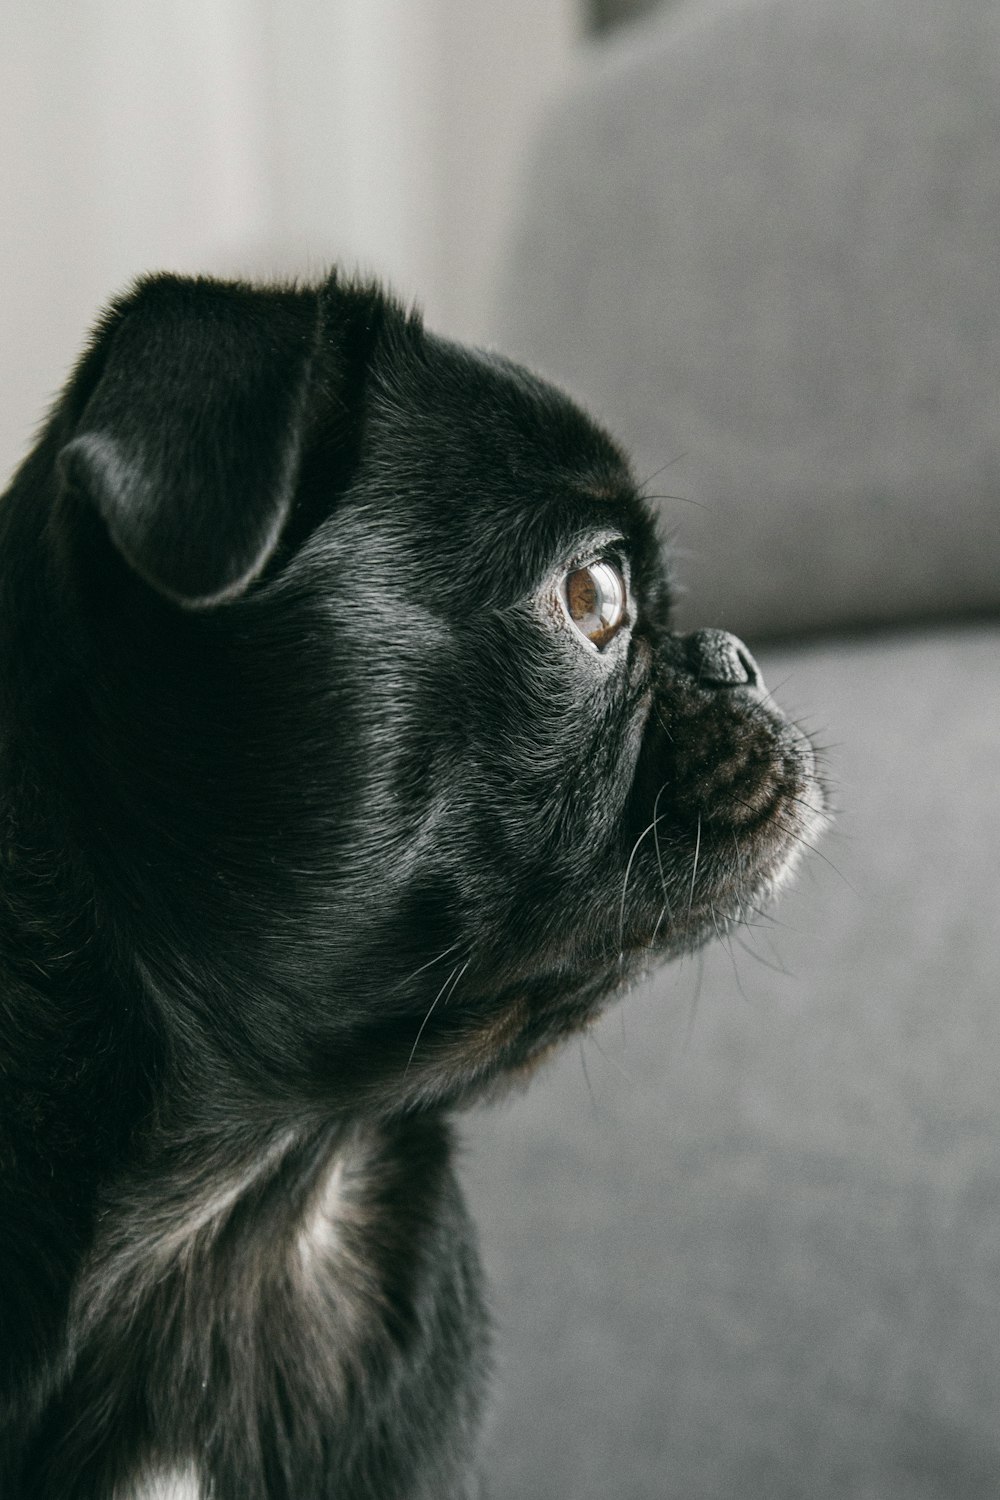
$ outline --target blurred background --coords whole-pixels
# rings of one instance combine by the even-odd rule
[[[501,346],[569,387],[621,437],[675,547],[680,627],[721,626],[747,637],[780,704],[819,737],[837,819],[781,905],[693,959],[656,973],[508,1108],[466,1120],[464,1172],[481,1232],[498,1328],[496,1394],[484,1450],[496,1500],[995,1500],[1000,1493],[1000,138],[1000,7],[995,0],[91,0],[57,6],[6,0],[1,65],[0,462],[15,464],[102,303],[142,270],[311,275],[337,261],[384,277],[442,333]]]
[[[155,268],[235,274],[311,274],[336,261],[377,273],[424,307],[430,324],[457,337],[482,338],[488,330],[491,293],[526,138],[539,112],[570,74],[587,39],[640,12],[643,0],[153,0],[85,0],[57,7],[5,0],[0,58],[0,183],[6,221],[0,247],[0,465],[5,473],[16,463],[99,307],[138,273]]]

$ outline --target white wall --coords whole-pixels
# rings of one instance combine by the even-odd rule
[[[318,272],[335,260],[380,274],[424,306],[430,324],[460,337],[483,337],[496,256],[524,140],[536,112],[571,69],[580,26],[578,0],[95,0],[4,0],[0,76],[0,196],[5,218],[0,244],[0,481],[14,464],[76,353],[97,308],[136,274],[152,268],[272,274]]]

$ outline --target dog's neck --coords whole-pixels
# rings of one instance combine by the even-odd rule
[[[65,970],[41,931],[35,962],[5,969],[0,951],[0,984],[21,1050],[0,1077],[0,1146],[8,1163],[0,1209],[10,1254],[38,1237],[31,1215],[41,1216],[55,1253],[33,1284],[39,1300],[13,1307],[15,1346],[26,1363],[7,1370],[0,1349],[0,1406],[8,1397],[26,1428],[47,1408],[39,1465],[50,1493],[75,1492],[67,1475],[86,1470],[94,1493],[131,1495],[150,1475],[189,1472],[192,1458],[217,1443],[231,1469],[246,1475],[246,1497],[320,1492],[319,1474],[384,1473],[379,1493],[407,1496],[413,1453],[391,1430],[396,1402],[407,1404],[430,1426],[417,1440],[427,1448],[433,1495],[462,1495],[481,1382],[455,1378],[453,1426],[438,1434],[418,1390],[430,1366],[450,1374],[476,1365],[485,1342],[470,1228],[452,1169],[448,1121],[432,1113],[391,1120],[328,1109],[250,1093],[243,1081],[164,1034],[140,985],[119,980],[81,922],[81,945],[94,969],[79,991],[80,953]],[[287,1409],[296,1434],[283,1459],[260,1449],[276,1408]],[[25,887],[23,867],[0,887],[8,906]],[[369,1493],[361,1477],[338,1488],[346,1500]],[[268,1465],[290,1465],[272,1484]]]
[[[331,1473],[344,1474],[344,1500],[367,1494],[365,1473],[382,1474],[377,1492],[408,1497],[413,1450],[397,1435],[399,1406],[420,1414],[434,1487],[418,1495],[462,1495],[480,1383],[456,1381],[454,1427],[444,1442],[418,1393],[428,1367],[475,1368],[483,1333],[471,1236],[451,1164],[451,1132],[446,1121],[432,1114],[393,1122],[358,1119],[285,1123],[242,1116],[230,1101],[203,1099],[200,1112],[162,1094],[136,1136],[133,1150],[98,1190],[90,1243],[82,1249],[67,1288],[66,1341],[53,1351],[45,1385],[56,1425],[84,1435],[58,1444],[60,1467],[41,1465],[52,1493],[62,1493],[64,1470],[86,1471],[94,1493],[134,1494],[161,1473],[195,1474],[215,1445],[230,1472],[245,1473],[247,1498],[317,1492]],[[289,1431],[282,1440],[268,1430],[277,1408],[286,1411]],[[207,1476],[191,1494],[209,1493]]]
[[[232,1318],[234,1326],[254,1328],[270,1315],[269,1302],[287,1300],[286,1312],[314,1295],[328,1295],[329,1381],[341,1386],[346,1378],[345,1365],[366,1321],[377,1322],[377,1291],[356,1280],[357,1260],[378,1226],[380,1178],[394,1171],[400,1135],[375,1123],[307,1127],[231,1119],[223,1125],[181,1120],[169,1105],[130,1165],[106,1193],[94,1242],[76,1288],[72,1318],[75,1339],[85,1344],[93,1337],[114,1344],[108,1326],[142,1317],[155,1305],[165,1330],[176,1327],[181,1303],[202,1302],[202,1318],[183,1317],[188,1361],[200,1330]],[[205,1351],[204,1379],[210,1379],[211,1360]]]

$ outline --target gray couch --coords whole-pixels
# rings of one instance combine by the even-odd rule
[[[481,1228],[499,1332],[496,1410],[486,1444],[494,1500],[844,1500],[995,1500],[1000,1494],[1000,253],[1000,8],[990,0],[686,0],[597,55],[541,126],[507,263],[495,342],[574,389],[631,447],[653,491],[687,497],[657,501],[680,550],[681,624],[725,626],[747,637],[777,698],[824,742],[839,818],[772,919],[658,975],[504,1110],[468,1118],[465,1172]]]

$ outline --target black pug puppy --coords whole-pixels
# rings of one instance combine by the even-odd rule
[[[513,364],[435,338],[374,287],[330,281],[316,289],[270,288],[159,276],[112,307],[0,509],[0,1492],[5,1500],[111,1500],[168,1495],[223,1500],[449,1500],[476,1495],[472,1456],[488,1348],[475,1244],[452,1166],[449,1112],[592,1022],[608,996],[652,959],[692,949],[770,894],[824,815],[812,748],[769,702],[745,647],[723,632],[671,633],[669,591],[649,514],[618,448],[565,397]]]

